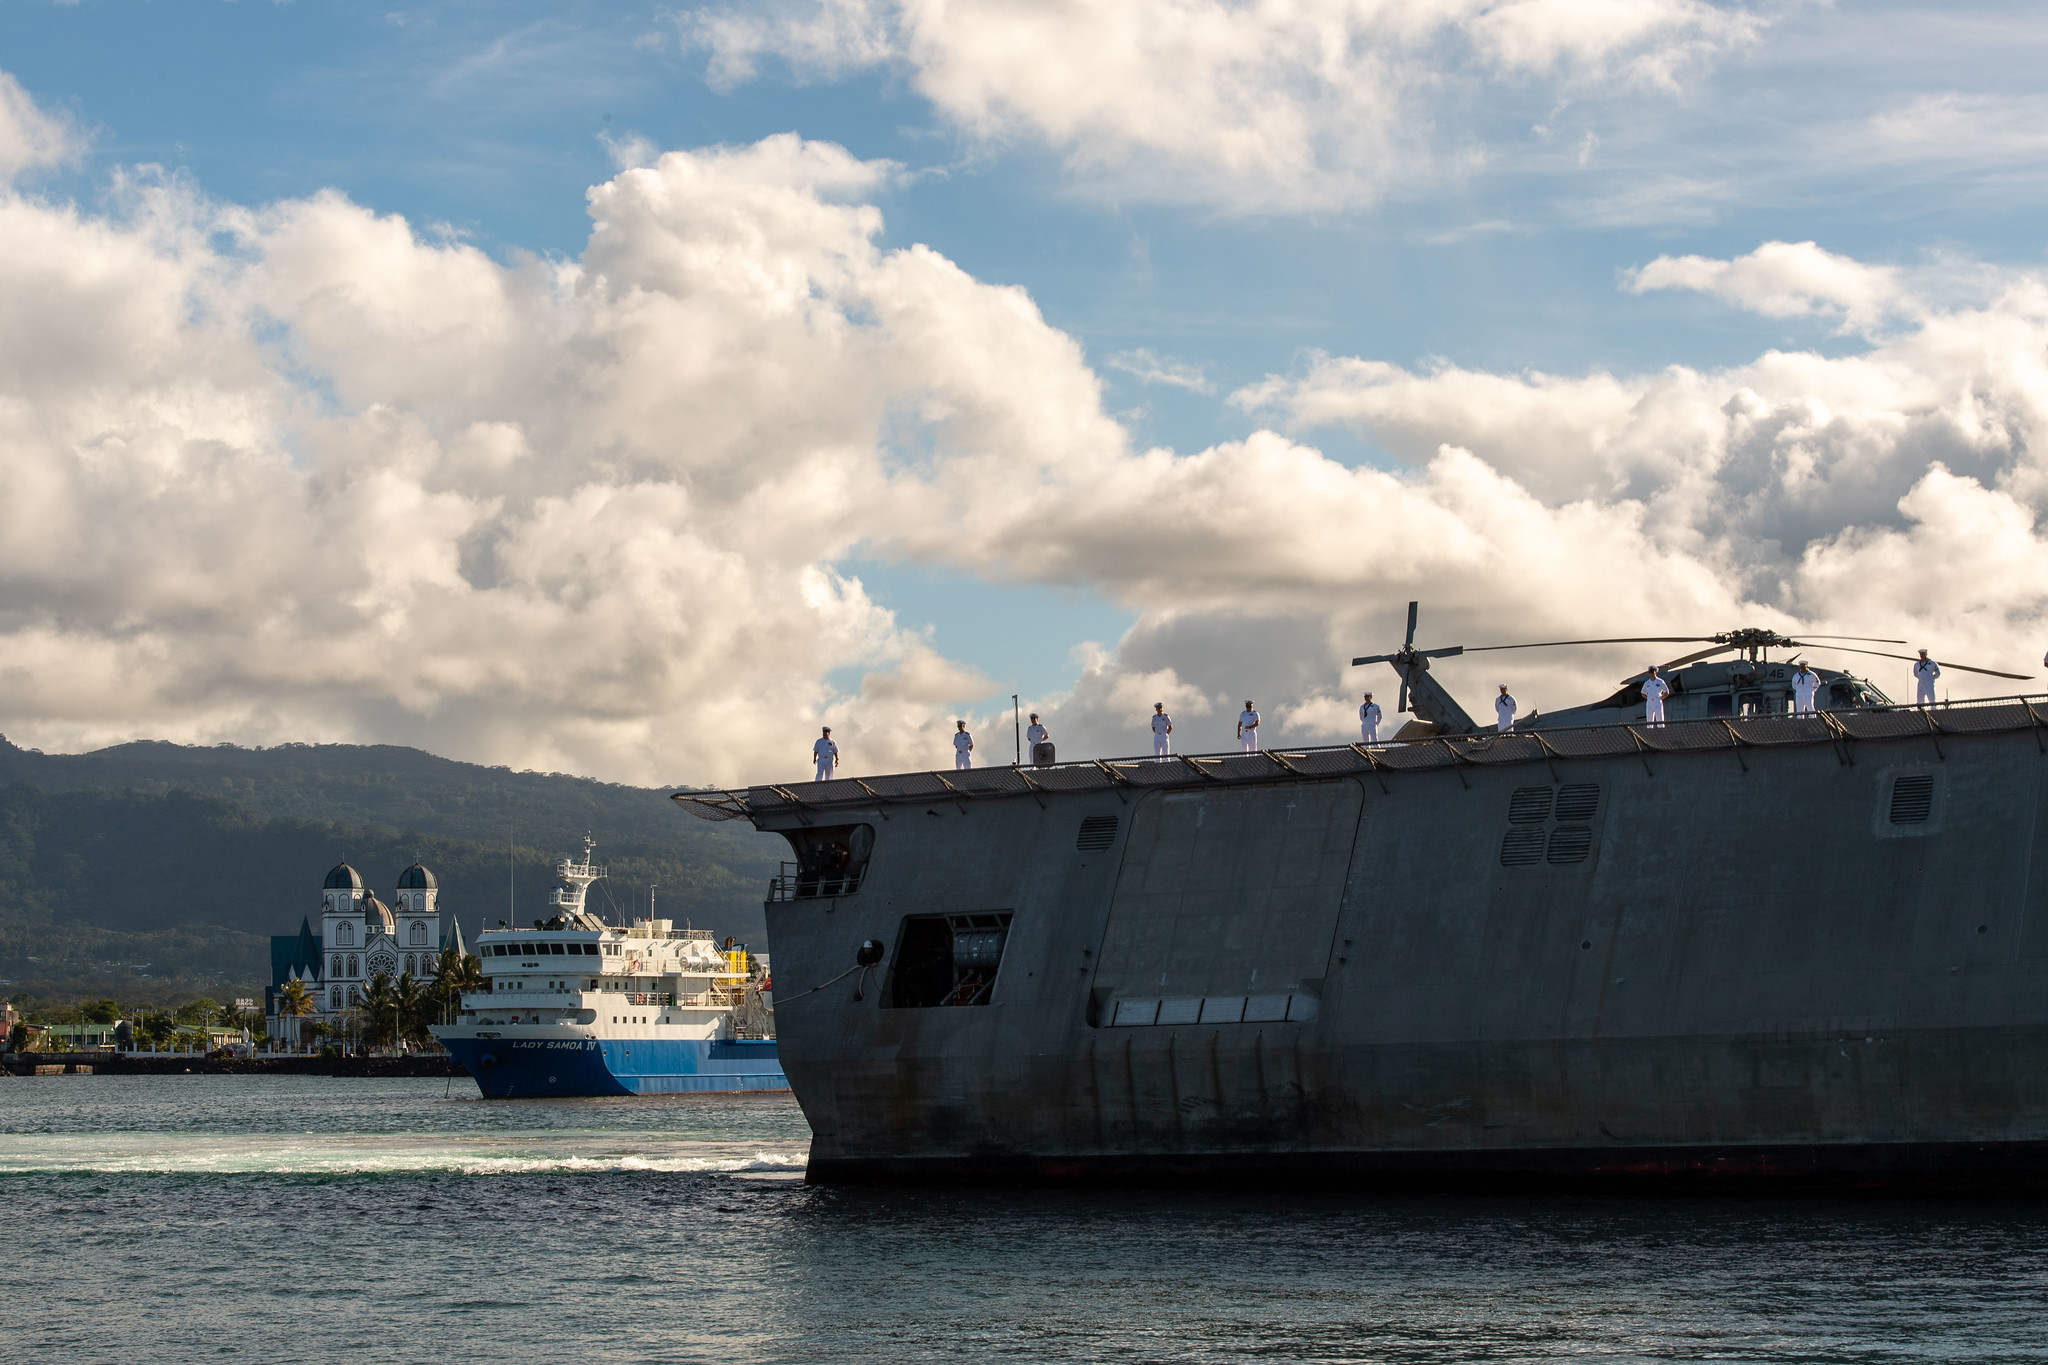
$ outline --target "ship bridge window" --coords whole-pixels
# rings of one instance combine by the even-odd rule
[[[908,916],[903,919],[883,1004],[893,1008],[988,1005],[1007,941],[1011,912],[973,914]]]
[[[768,899],[772,901],[851,895],[858,891],[874,848],[873,826],[863,824],[831,827],[820,826],[782,831],[796,857],[793,862],[783,862],[780,874],[771,881]]]

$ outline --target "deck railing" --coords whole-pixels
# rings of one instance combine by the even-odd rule
[[[1658,726],[1642,722],[1395,739],[1368,747],[1359,743],[1241,753],[1079,760],[1041,767],[1019,766],[883,775],[716,791],[676,791],[671,798],[701,819],[733,820],[761,814],[859,808],[887,804],[958,805],[989,798],[1038,799],[1062,792],[1240,785],[1369,774],[1381,781],[1400,773],[1588,758],[1638,756],[1647,764],[1658,754],[1773,748],[1868,741],[1974,735],[2048,729],[2048,695],[1973,699],[1924,707],[1902,704],[1763,716],[1676,720]],[[788,862],[769,890],[771,901],[831,894],[816,880]]]
[[[770,882],[767,899],[772,902],[850,895],[858,891],[860,880],[859,871],[829,872],[806,871],[800,863],[785,861],[780,864],[780,871]]]

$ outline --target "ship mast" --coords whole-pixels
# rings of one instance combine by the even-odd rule
[[[558,913],[571,918],[587,917],[585,900],[589,884],[608,875],[606,867],[593,864],[591,856],[595,840],[586,833],[581,861],[564,857],[557,862],[556,871],[557,878],[567,884],[566,888],[557,888],[551,892],[549,903]]]

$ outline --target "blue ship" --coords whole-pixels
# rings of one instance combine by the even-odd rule
[[[453,1057],[477,1082],[483,1095],[492,1099],[545,1096],[628,1095],[789,1089],[773,1040],[719,1040],[605,1039],[583,1036],[491,1036],[499,1031],[484,1031],[467,1037],[447,1036],[442,1039]]]
[[[550,896],[551,915],[528,929],[500,928],[477,939],[486,989],[463,994],[458,1022],[431,1030],[487,1097],[582,1096],[788,1090],[773,1035],[772,993],[766,958],[728,940],[721,949],[708,931],[675,929],[672,920],[645,918],[623,927],[605,924],[584,907],[585,892],[606,870],[592,863],[587,839],[583,858],[560,860],[556,873],[566,885]]]

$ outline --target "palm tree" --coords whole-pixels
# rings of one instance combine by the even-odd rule
[[[432,999],[430,992],[414,979],[409,972],[400,975],[393,992],[395,1005],[394,1026],[397,1042],[412,1043],[424,1041],[428,1038],[425,1027],[431,1011]]]
[[[428,986],[439,1011],[439,1022],[446,1024],[453,1022],[462,994],[483,990],[485,982],[478,956],[460,953],[450,946],[442,950],[433,967]]]
[[[360,1037],[365,1047],[386,1046],[396,1041],[398,1030],[398,1000],[393,981],[388,974],[378,971],[371,976],[358,1009],[360,1014]]]
[[[302,979],[292,978],[277,993],[277,1012],[280,1019],[300,1019],[316,1012],[316,1002]],[[292,1031],[294,1041],[298,1041],[298,1030]]]

